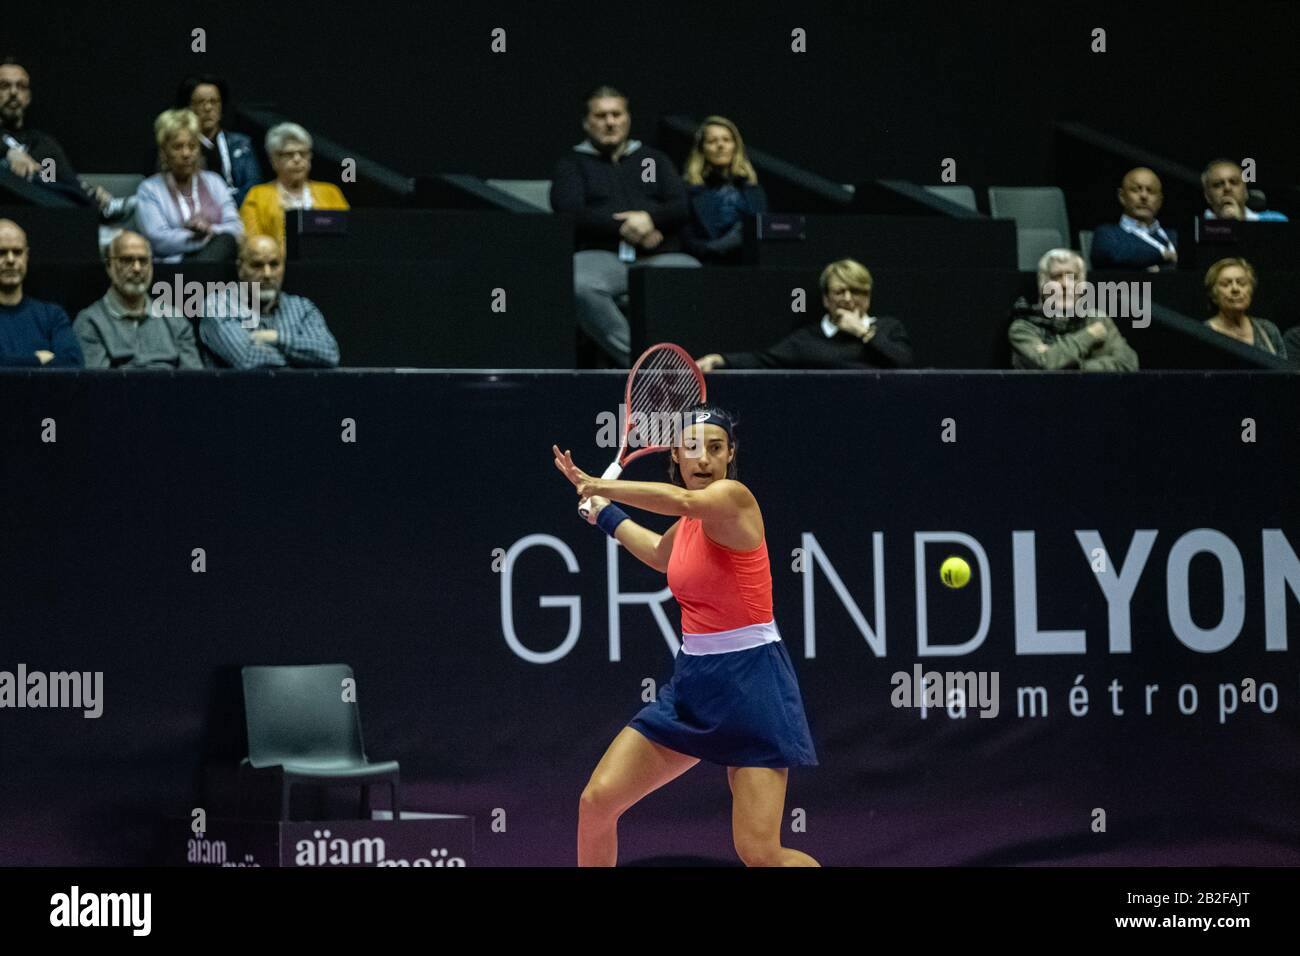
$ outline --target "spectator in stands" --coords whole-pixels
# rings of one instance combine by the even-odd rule
[[[691,217],[683,226],[682,237],[686,251],[704,262],[724,263],[738,261],[743,243],[744,218],[767,212],[767,199],[746,153],[740,132],[733,122],[721,116],[709,116],[696,131],[692,148],[686,162],[683,177],[686,184]]]
[[[1204,169],[1201,176],[1205,199],[1208,207],[1202,216],[1207,219],[1231,219],[1253,221],[1288,221],[1287,216],[1279,212],[1267,210],[1257,212],[1247,207],[1248,190],[1242,178],[1240,165],[1230,159],[1222,158],[1211,161]]]
[[[228,289],[224,303],[210,297],[200,324],[200,337],[211,353],[213,365],[243,369],[262,367],[336,367],[339,362],[338,346],[321,313],[308,298],[283,292],[285,261],[280,241],[270,236],[256,235],[246,239],[239,258],[239,278],[242,283],[259,282],[260,318],[256,327],[248,328],[241,316],[238,290]]]
[[[0,162],[0,167],[18,176],[52,190],[79,204],[96,206],[106,220],[125,216],[131,204],[123,199],[116,199],[102,187],[93,186],[81,180],[57,140],[49,134],[26,126],[26,113],[32,99],[30,78],[25,68],[12,57],[6,57],[0,64],[0,137],[4,144],[4,158]],[[52,160],[52,166],[47,169],[42,166]]]
[[[198,261],[229,261],[235,257],[243,228],[225,181],[217,174],[200,168],[199,119],[189,109],[172,109],[159,114],[155,121],[155,138],[159,152],[160,172],[142,181],[137,192],[137,214],[141,229],[150,242],[156,259],[161,262]]]
[[[244,134],[226,130],[222,127],[224,107],[229,103],[228,87],[224,79],[210,74],[186,77],[178,89],[175,107],[190,109],[199,119],[199,137],[204,168],[216,173],[224,179],[237,209],[243,201],[247,193],[261,178],[261,170],[250,138]]]
[[[26,233],[12,220],[0,219],[0,366],[15,367],[81,367],[83,363],[82,353],[66,313],[59,305],[24,296],[23,287],[28,265],[28,248]]]
[[[105,295],[80,312],[73,324],[88,368],[122,368],[199,369],[203,367],[191,322],[182,314],[173,315],[156,306],[149,296],[153,273],[152,252],[147,239],[138,233],[124,230],[114,237],[107,248],[106,267],[111,285]]]
[[[1204,281],[1207,297],[1218,312],[1204,323],[1220,333],[1285,360],[1288,358],[1287,347],[1277,326],[1269,320],[1248,316],[1249,311],[1257,285],[1257,277],[1254,268],[1243,258],[1225,258],[1217,261],[1207,270]]]
[[[854,259],[845,259],[830,263],[821,273],[820,282],[826,312],[820,321],[802,326],[768,349],[752,352],[712,353],[697,359],[697,364],[705,373],[719,368],[742,369],[771,368],[804,369],[885,369],[909,367],[914,360],[911,345],[903,323],[896,318],[870,316],[869,310],[873,288],[873,279],[868,269]]]
[[[680,252],[679,230],[688,218],[687,191],[668,156],[629,137],[631,120],[626,96],[614,88],[602,85],[588,94],[583,125],[587,138],[557,163],[549,196],[554,212],[574,212],[578,252],[574,255],[574,279],[579,323],[613,361],[623,367],[630,364],[630,328],[617,303],[628,291],[628,267],[633,264],[657,266],[699,266],[699,260]]]
[[[1040,300],[1032,307],[1022,297],[1014,305],[1008,334],[1012,350],[1012,366],[1017,369],[1051,370],[1068,369],[1115,371],[1136,371],[1139,366],[1138,356],[1125,340],[1112,319],[1094,310],[1081,315],[1076,308],[1076,293],[1086,278],[1086,268],[1081,256],[1071,249],[1051,249],[1039,260],[1037,274]]]
[[[1162,185],[1158,176],[1149,168],[1139,167],[1129,171],[1124,177],[1118,191],[1118,199],[1123,212],[1117,225],[1107,224],[1099,226],[1094,235],[1090,256],[1094,269],[1144,269],[1154,272],[1177,265],[1177,232],[1163,228],[1156,217],[1163,203]]]
[[[294,123],[282,123],[270,129],[266,135],[265,147],[276,175],[276,180],[255,186],[249,191],[240,209],[247,235],[268,235],[280,242],[283,249],[285,237],[284,211],[294,209],[346,210],[350,208],[341,190],[332,183],[309,180],[312,161],[312,138],[304,128]]]

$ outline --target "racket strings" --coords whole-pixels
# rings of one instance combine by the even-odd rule
[[[664,348],[655,351],[644,358],[628,385],[628,406],[629,422],[632,426],[628,447],[667,446],[676,443],[682,413],[703,400],[700,376],[694,363],[675,349]],[[641,438],[634,445],[633,438]]]

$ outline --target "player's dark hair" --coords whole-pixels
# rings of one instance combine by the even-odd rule
[[[708,413],[711,418],[716,418],[726,422],[722,427],[729,433],[729,447],[736,451],[728,466],[726,477],[730,479],[738,479],[739,442],[737,432],[738,419],[735,415],[719,406],[708,403],[698,403],[688,410],[687,414]],[[668,473],[670,482],[680,487],[685,487],[680,475],[679,462],[674,462],[670,454],[668,462]]]

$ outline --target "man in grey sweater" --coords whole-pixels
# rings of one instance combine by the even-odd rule
[[[153,276],[152,251],[148,240],[140,234],[124,230],[108,245],[106,267],[112,285],[105,295],[78,314],[73,324],[88,368],[156,368],[160,369],[203,368],[192,324],[183,314],[169,315],[154,307],[148,295]]]

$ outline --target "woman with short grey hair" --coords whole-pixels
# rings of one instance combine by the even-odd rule
[[[285,230],[284,215],[288,209],[326,209],[347,210],[349,206],[339,187],[331,183],[310,180],[313,141],[306,129],[296,123],[286,122],[273,127],[266,133],[265,146],[276,176],[275,180],[252,187],[239,210],[247,235],[271,235],[284,245]]]

